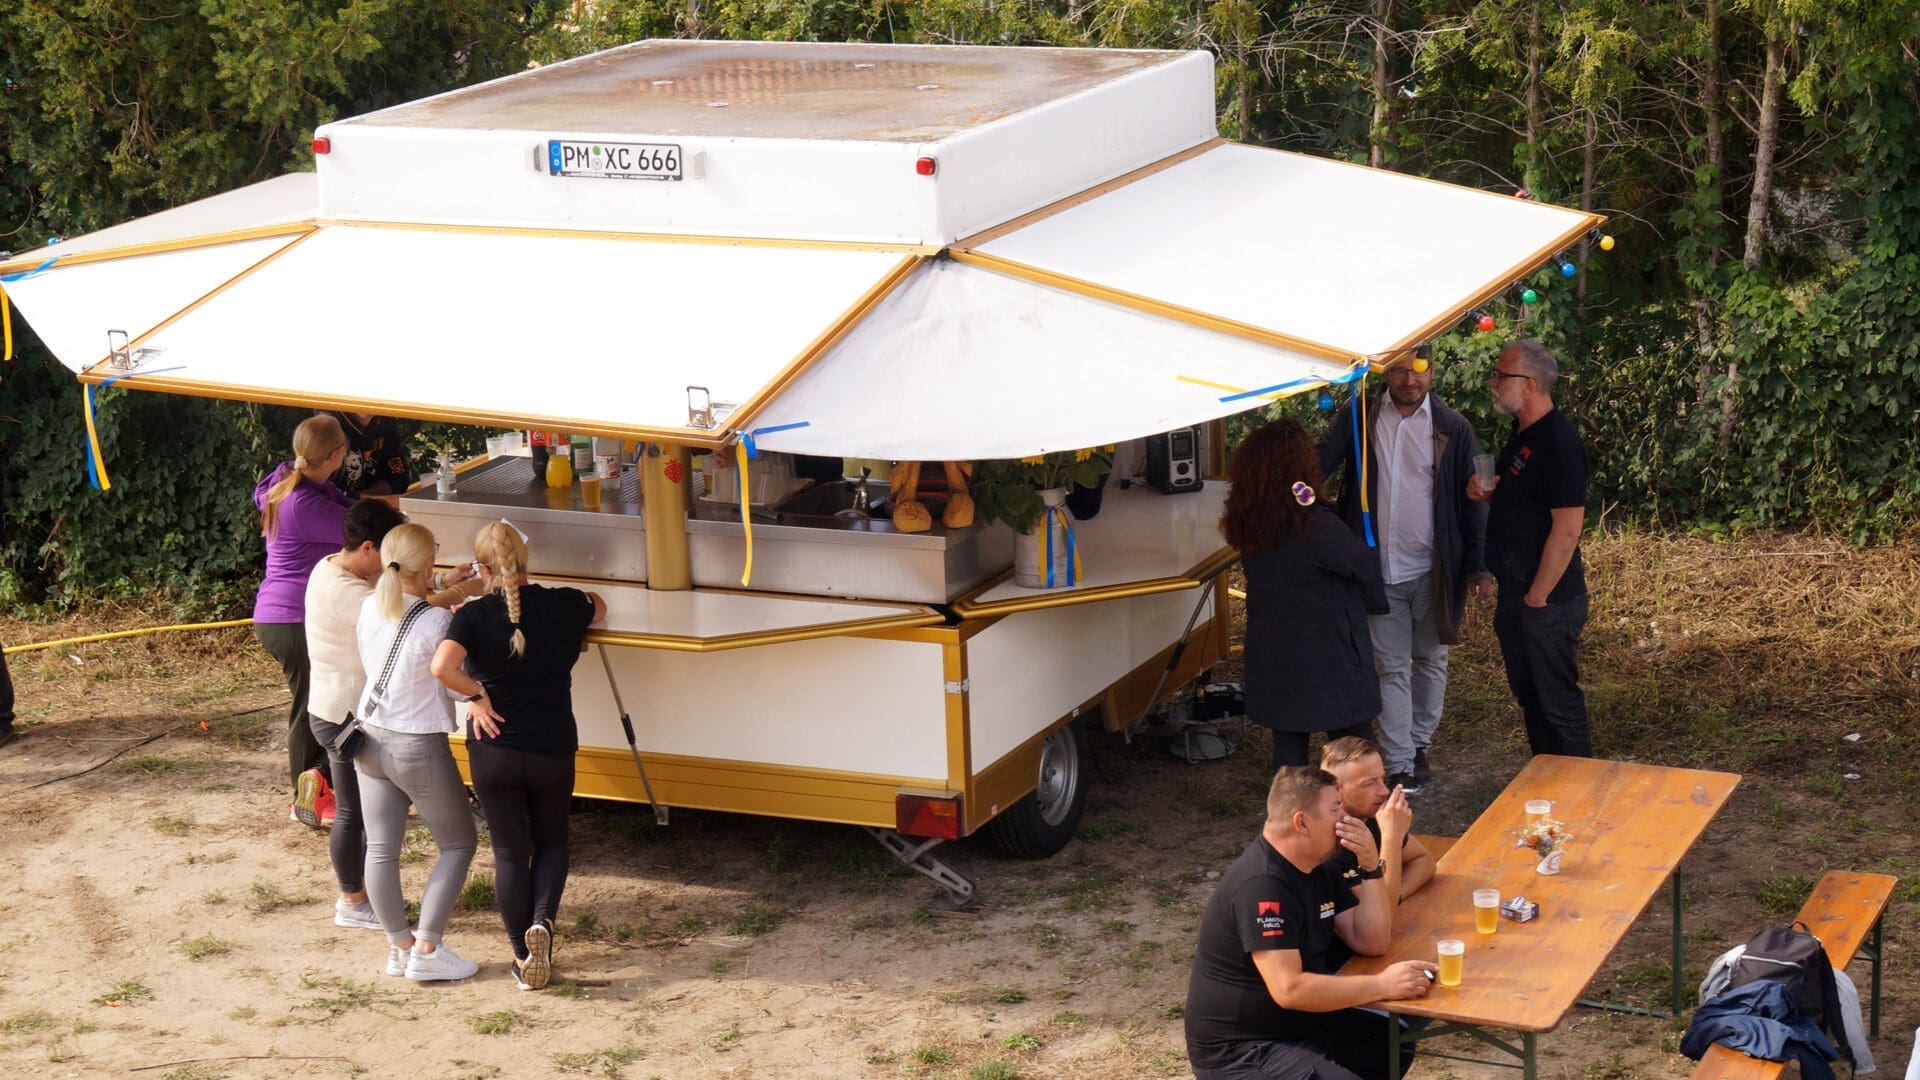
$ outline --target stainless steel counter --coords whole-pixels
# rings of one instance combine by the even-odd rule
[[[754,566],[750,588],[763,591],[928,603],[947,603],[1012,564],[1012,534],[1002,526],[947,530],[936,524],[928,533],[899,533],[886,518],[791,517],[781,520],[756,509],[753,520]],[[582,508],[577,483],[565,492],[550,492],[527,458],[507,456],[462,471],[455,494],[441,498],[430,485],[402,497],[399,506],[413,520],[431,528],[442,545],[441,561],[458,562],[484,524],[505,518],[528,535],[532,572],[638,582],[646,580],[646,546],[637,475],[627,474],[618,486],[606,485],[599,510]],[[738,589],[745,558],[745,533],[737,506],[696,500],[687,524],[693,585]]]

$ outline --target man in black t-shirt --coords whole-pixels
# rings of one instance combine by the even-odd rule
[[[1559,371],[1555,356],[1537,341],[1512,342],[1499,355],[1491,380],[1495,410],[1515,418],[1514,430],[1498,456],[1493,488],[1483,488],[1477,476],[1468,480],[1468,498],[1490,503],[1486,545],[1487,565],[1499,587],[1494,623],[1511,689],[1522,708],[1532,753],[1592,757],[1587,709],[1579,681],[1578,644],[1589,612],[1578,542],[1584,525],[1588,465],[1584,445],[1569,420],[1555,408],[1551,393]]]
[[[331,479],[345,494],[356,497],[375,495],[400,495],[411,485],[412,477],[403,442],[394,419],[369,414],[334,412],[347,436],[349,451],[341,467]]]
[[[1189,1061],[1198,1080],[1388,1080],[1388,1041],[1391,1017],[1357,1008],[1374,1002],[1419,997],[1427,992],[1436,968],[1431,963],[1405,960],[1374,976],[1342,976],[1334,973],[1347,951],[1379,956],[1389,945],[1391,912],[1380,878],[1379,858],[1369,831],[1342,811],[1335,777],[1315,767],[1280,768],[1270,789],[1263,831],[1222,876],[1203,916],[1184,1010]],[[1327,859],[1338,846],[1353,851],[1365,867],[1358,890],[1348,888]],[[1412,1061],[1404,1054],[1402,1074]]]

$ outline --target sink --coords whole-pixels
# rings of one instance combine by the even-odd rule
[[[840,517],[851,518],[869,517],[884,518],[890,516],[889,487],[885,482],[874,480],[865,481],[869,508],[864,513],[853,509],[856,493],[862,484],[860,480],[842,480],[816,482],[771,508],[774,512],[782,516],[826,518]]]

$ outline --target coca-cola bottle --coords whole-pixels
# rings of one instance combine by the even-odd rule
[[[549,452],[548,431],[535,429],[529,431],[529,444],[531,453],[533,476],[539,480],[544,480]]]

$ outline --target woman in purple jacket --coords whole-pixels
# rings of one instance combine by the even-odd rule
[[[326,770],[327,758],[312,734],[307,715],[309,668],[304,622],[304,600],[308,580],[317,562],[339,550],[345,515],[354,502],[327,479],[342,465],[348,444],[338,419],[321,413],[301,422],[293,436],[294,460],[282,463],[256,486],[253,502],[260,511],[266,550],[266,571],[256,597],[253,615],[255,635],[282,666],[292,696],[287,739],[290,780],[297,786],[301,774],[311,769]]]

